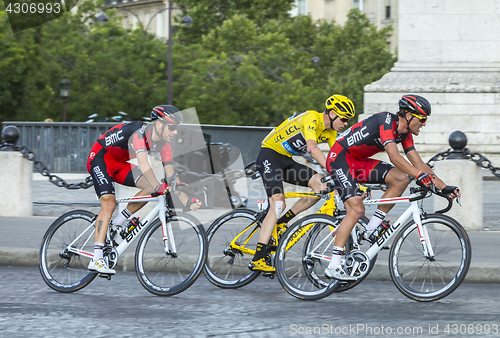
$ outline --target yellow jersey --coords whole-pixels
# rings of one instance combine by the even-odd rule
[[[262,147],[271,149],[283,155],[291,157],[294,155],[299,155],[307,152],[306,140],[313,140],[317,143],[321,143],[327,141],[330,149],[335,142],[337,135],[337,131],[330,129],[326,129],[323,120],[323,114],[312,110],[309,110],[296,116],[291,117],[275,128],[266,136],[262,142]]]

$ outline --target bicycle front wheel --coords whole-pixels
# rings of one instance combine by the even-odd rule
[[[320,214],[316,214],[307,216],[292,224],[282,237],[278,246],[276,260],[276,267],[278,279],[285,290],[294,297],[305,300],[315,300],[323,298],[334,292],[340,287],[340,283],[336,280],[324,276],[324,271],[329,263],[334,242],[334,238],[332,235],[340,223],[340,220],[328,215]]]
[[[248,265],[252,258],[257,244],[258,236],[257,232],[260,228],[259,213],[248,209],[237,209],[227,213],[216,220],[210,227],[207,232],[207,236],[209,244],[208,255],[207,261],[204,268],[205,275],[210,282],[219,287],[232,289],[241,287],[250,283],[258,277],[259,271],[249,271]],[[240,235],[235,242],[231,244],[237,235]]]
[[[137,276],[144,288],[155,295],[164,296],[172,296],[185,290],[193,284],[201,273],[207,254],[207,242],[205,230],[199,221],[191,215],[183,213],[173,213],[168,216],[167,221],[172,231],[172,238],[168,238],[169,246],[163,239],[162,223],[159,219],[153,222],[140,239],[136,249],[135,264]],[[171,243],[175,243],[175,250],[171,247]]]
[[[88,265],[92,257],[84,255],[93,254],[94,240],[94,231],[95,227],[92,224],[96,215],[88,211],[82,210],[77,210],[68,212],[57,219],[48,229],[43,238],[39,253],[39,267],[42,278],[48,286],[57,291],[67,293],[74,292],[83,288],[93,281],[97,274],[88,270]]]
[[[469,269],[472,252],[470,241],[466,232],[458,222],[449,216],[438,214],[431,214],[421,221],[427,230],[434,255],[430,258],[424,255],[417,226],[413,221],[404,227],[396,237],[391,248],[389,260],[390,272],[391,277],[399,291],[409,298],[418,301],[432,301],[441,299],[452,293],[463,281]]]

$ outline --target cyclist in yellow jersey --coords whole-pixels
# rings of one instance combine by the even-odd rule
[[[269,202],[269,211],[262,223],[255,255],[249,265],[249,269],[255,271],[273,272],[276,270],[267,262],[268,252],[268,244],[275,226],[282,230],[286,229],[286,223],[298,214],[315,204],[320,199],[314,198],[301,198],[280,219],[280,216],[285,208],[283,181],[293,184],[312,188],[316,192],[322,191],[321,175],[311,168],[307,166],[294,161],[291,156],[309,153],[324,169],[326,165],[326,157],[316,144],[327,141],[330,147],[335,143],[337,132],[343,129],[347,123],[355,114],[354,105],[350,99],[341,95],[332,95],[326,100],[324,113],[321,113],[311,110],[292,116],[277,127],[263,140],[260,152],[256,161],[257,168],[261,175]]]

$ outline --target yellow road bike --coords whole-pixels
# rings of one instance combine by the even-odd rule
[[[259,276],[261,272],[248,270],[248,265],[255,253],[261,223],[267,214],[268,209],[259,211],[244,208],[231,211],[223,215],[213,222],[207,231],[207,237],[209,244],[207,260],[204,267],[204,272],[209,281],[220,288],[238,288],[249,284]],[[346,212],[336,207],[336,198],[331,183],[328,190],[319,193],[309,192],[290,192],[284,194],[286,198],[314,197],[323,199],[324,203],[316,213],[328,217],[329,221],[339,225]],[[324,276],[325,260],[317,258],[304,261],[304,269],[300,272],[303,276],[308,289],[311,287],[320,289],[330,285],[332,281]],[[275,267],[276,249],[282,236],[286,229],[280,229],[274,228],[270,243],[275,248],[269,254],[269,263]],[[287,244],[288,248],[297,250],[299,246],[295,244],[303,237],[318,236],[310,231],[315,225],[311,223],[309,227],[302,228],[300,232],[294,234],[294,239]],[[342,291],[354,286],[362,280],[344,284],[336,291]],[[364,216],[356,225],[363,230],[368,221]],[[274,278],[275,273],[262,273],[265,276]],[[353,242],[350,238],[346,246],[348,250]],[[306,240],[307,243],[315,243],[311,240]],[[311,215],[301,219],[302,220],[315,215]],[[333,232],[334,227],[329,226]],[[377,259],[373,257],[373,262]]]

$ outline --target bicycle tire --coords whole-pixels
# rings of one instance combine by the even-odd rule
[[[56,291],[64,293],[69,293],[77,291],[85,287],[93,281],[97,273],[88,271],[88,264],[91,258],[70,252],[66,248],[71,243],[81,234],[87,229],[88,234],[81,236],[79,240],[75,242],[74,247],[93,253],[94,241],[93,235],[95,227],[89,227],[92,223],[95,217],[93,213],[83,210],[74,210],[66,213],[55,220],[46,232],[43,238],[39,252],[39,269],[44,282],[51,288]]]
[[[391,248],[389,259],[390,275],[397,289],[407,297],[414,300],[425,302],[441,299],[449,295],[462,283],[469,269],[472,253],[471,245],[468,235],[459,222],[448,216],[439,214],[429,214],[421,220],[427,229],[434,252],[434,258],[430,259],[423,256],[420,240],[416,223],[412,221],[403,227],[396,237]]]
[[[141,284],[147,291],[159,296],[173,296],[189,288],[199,277],[205,262],[207,254],[207,242],[206,233],[203,226],[195,217],[185,213],[171,213],[167,218],[167,222],[171,225],[176,247],[176,254],[166,253],[163,239],[162,224],[159,219],[152,222],[150,226],[141,237],[136,249],[135,262],[136,274]]]
[[[249,271],[248,264],[254,256],[229,247],[229,245],[235,237],[249,225],[256,221],[259,217],[260,213],[249,209],[237,209],[224,214],[212,223],[207,232],[208,246],[208,253],[207,260],[204,267],[204,273],[207,279],[213,284],[221,288],[230,289],[239,288],[249,284],[259,276],[260,271]],[[257,246],[258,234],[254,232],[252,236],[254,239],[247,243],[246,247],[253,249]],[[260,229],[260,220],[255,226]]]
[[[329,215],[321,214],[314,214],[305,217],[291,224],[286,232],[282,236],[277,249],[277,255],[275,258],[277,276],[282,286],[288,293],[297,298],[304,300],[317,300],[325,297],[336,291],[340,287],[340,283],[336,280],[328,279],[323,273],[327,265],[320,259],[312,259],[308,261],[309,257],[304,257],[304,251],[310,240],[306,239],[311,235],[318,237],[320,233],[316,234],[317,229],[326,230],[322,232],[321,237],[325,239],[324,251],[334,243],[331,235],[330,226],[336,228],[340,224],[339,220]],[[323,252],[318,250],[329,257],[331,252]],[[325,283],[317,283],[320,279]],[[331,239],[325,237],[330,235]],[[314,278],[310,277],[314,274]]]

